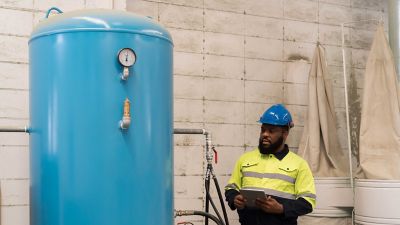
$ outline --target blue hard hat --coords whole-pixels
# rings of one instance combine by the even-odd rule
[[[267,124],[279,126],[288,126],[291,128],[294,126],[290,112],[281,104],[275,104],[266,110],[260,118],[259,122],[265,124]]]

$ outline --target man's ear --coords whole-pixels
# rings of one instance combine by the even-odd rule
[[[289,134],[289,130],[288,129],[284,129],[282,134],[285,140],[287,139],[285,138],[287,138]]]

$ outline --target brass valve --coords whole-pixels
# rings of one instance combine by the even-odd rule
[[[128,128],[130,125],[131,120],[130,115],[130,102],[128,98],[126,98],[124,102],[123,115],[122,120],[120,122],[120,128],[123,129],[128,129]]]
[[[130,117],[130,102],[128,98],[126,98],[124,102],[124,112],[123,117]]]

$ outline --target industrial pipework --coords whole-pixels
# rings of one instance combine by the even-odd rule
[[[29,128],[25,126],[24,128],[10,127],[4,127],[0,128],[0,132],[14,132],[29,133]]]
[[[206,217],[206,219],[210,219],[212,220],[219,225],[223,225],[225,224],[213,215],[212,214],[200,211],[190,210],[175,210],[175,218],[179,216],[185,216],[198,215]]]
[[[209,213],[209,205],[211,204],[218,218],[221,222],[223,224],[229,225],[229,223],[221,191],[215,174],[213,169],[212,162],[215,154],[215,163],[217,163],[217,152],[212,144],[211,132],[210,133],[204,129],[184,129],[176,128],[174,130],[174,134],[198,134],[205,135],[206,142],[205,146],[206,150],[206,155],[207,167],[205,177],[206,202],[205,209],[205,213]],[[223,211],[224,220],[223,220],[216,207],[213,201],[209,192],[210,190],[210,177],[212,177],[217,191],[219,200]],[[205,220],[205,225],[208,225],[208,216]],[[225,223],[222,222],[225,221]]]

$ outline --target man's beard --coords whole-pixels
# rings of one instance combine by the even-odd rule
[[[282,135],[276,142],[272,143],[267,147],[264,147],[262,143],[262,138],[259,139],[259,145],[258,147],[261,154],[271,154],[276,153],[279,148],[282,144],[283,144],[284,140]]]

